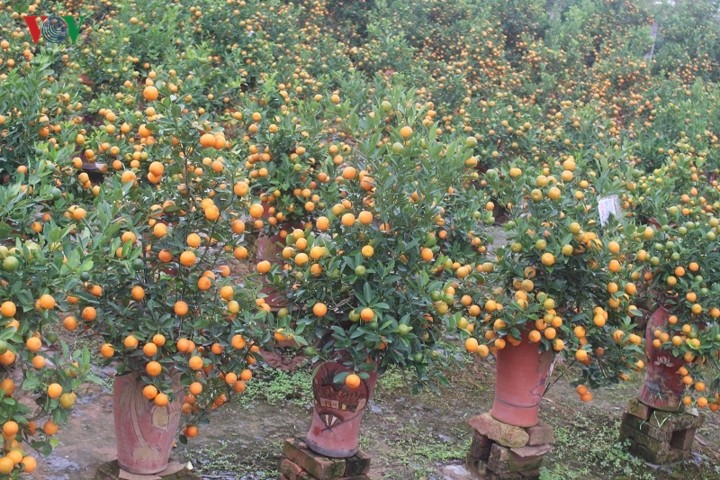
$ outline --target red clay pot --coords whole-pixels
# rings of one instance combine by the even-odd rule
[[[686,387],[683,383],[681,375],[675,373],[686,362],[680,357],[673,356],[670,351],[655,348],[652,344],[655,330],[667,324],[667,320],[671,315],[664,307],[660,307],[651,316],[647,325],[645,334],[646,342],[647,366],[644,381],[640,389],[639,400],[643,403],[653,408],[666,411],[676,411],[680,409],[682,395]]]
[[[113,408],[117,447],[118,461],[121,469],[134,474],[152,474],[160,472],[167,468],[171,449],[178,431],[181,411],[181,390],[179,381],[176,382],[176,390],[174,399],[167,407],[158,407],[151,401],[144,398],[142,391],[144,384],[140,379],[140,373],[130,373],[116,377],[114,387],[114,401]]]
[[[360,425],[367,403],[373,392],[377,381],[377,373],[373,372],[367,380],[362,380],[360,387],[353,389],[333,383],[333,379],[337,373],[349,371],[348,367],[336,362],[326,362],[320,366],[313,380],[314,405],[312,423],[306,438],[306,443],[310,449],[324,456],[335,458],[347,458],[357,455]]]
[[[552,351],[540,353],[538,344],[530,342],[526,338],[516,347],[508,343],[506,347],[496,352],[496,374],[495,393],[492,407],[490,413],[495,419],[507,424],[522,427],[529,427],[538,424],[538,410],[553,366],[554,355]]]
[[[267,260],[272,263],[279,263],[282,259],[281,254],[282,250],[278,243],[284,242],[279,235],[270,236],[260,232],[257,240],[256,249],[256,257],[257,261]],[[264,295],[265,302],[270,306],[272,310],[276,311],[289,305],[289,301],[284,293],[271,286],[266,284],[261,290]]]

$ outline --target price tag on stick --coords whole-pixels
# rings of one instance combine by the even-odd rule
[[[612,214],[618,220],[622,219],[620,213],[621,209],[619,199],[617,195],[613,195],[599,198],[598,207],[601,226],[605,226]]]

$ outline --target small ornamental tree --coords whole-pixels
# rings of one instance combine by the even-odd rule
[[[445,238],[452,213],[445,208],[462,184],[469,186],[473,179],[475,162],[466,162],[472,155],[464,140],[446,143],[437,140],[433,128],[416,127],[423,110],[408,106],[411,97],[385,100],[364,118],[354,120],[360,130],[355,136],[363,139],[345,158],[334,181],[339,195],[336,202],[316,211],[312,228],[294,230],[287,238],[282,254],[284,262],[282,275],[274,274],[276,283],[288,285],[296,327],[284,326],[283,335],[292,335],[300,345],[308,344],[315,359],[330,359],[343,362],[349,369],[334,380],[341,383],[349,378],[354,381],[353,370],[363,379],[371,372],[383,372],[390,366],[413,367],[422,383],[439,375],[437,343],[442,340],[443,318],[452,302],[453,288],[446,272],[458,271],[467,275],[475,266],[456,264],[442,252],[437,238]],[[479,220],[470,214],[469,221],[474,222],[476,234],[480,234]],[[472,239],[467,236],[461,240],[472,248]]]
[[[69,340],[78,332],[78,322],[69,313],[73,299],[66,294],[81,282],[79,277],[92,266],[73,245],[71,233],[85,214],[84,210],[73,205],[51,184],[52,171],[45,162],[31,162],[17,178],[0,188],[0,402],[0,425],[4,440],[4,448],[0,454],[0,474],[5,478],[19,478],[21,472],[32,473],[36,467],[35,453],[48,455],[57,442],[54,436],[69,417],[77,397],[76,393],[89,369],[90,355],[88,349],[73,351]],[[62,211],[68,212],[69,221],[63,218]]]
[[[132,131],[121,139],[121,148],[131,148],[135,152],[112,162],[116,173],[108,176],[100,189],[93,210],[79,236],[80,243],[94,263],[93,270],[74,293],[78,299],[78,317],[84,326],[98,332],[104,340],[99,353],[116,367],[118,374],[139,373],[144,397],[159,407],[178,400],[187,417],[181,440],[198,435],[198,423],[205,420],[208,413],[226,402],[233,393],[243,393],[258,351],[256,331],[268,308],[256,293],[251,275],[240,281],[231,274],[238,261],[248,257],[244,237],[247,208],[244,198],[246,192],[232,187],[242,183],[242,167],[237,167],[229,141],[201,117],[181,113],[185,106],[179,98],[167,96],[167,82],[149,82],[142,93],[148,105],[145,118],[132,125]]]
[[[517,166],[488,170],[485,176],[490,189],[516,201],[510,205],[510,219],[504,226],[508,242],[496,250],[497,259],[485,268],[489,275],[470,275],[457,290],[461,300],[455,323],[467,337],[466,344],[468,351],[484,356],[523,341],[537,343],[542,351],[552,351],[564,356],[580,367],[582,380],[593,386],[626,378],[629,371],[642,368],[642,337],[634,333],[633,318],[641,314],[631,301],[637,292],[636,282],[630,277],[626,256],[630,247],[625,238],[621,211],[602,226],[598,212],[598,196],[586,168],[578,168],[574,159],[568,158],[532,173]],[[583,400],[592,398],[584,386],[579,391]]]

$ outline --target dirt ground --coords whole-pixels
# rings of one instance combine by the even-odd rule
[[[396,371],[389,372],[381,380],[363,422],[362,448],[373,457],[371,477],[375,479],[417,479],[438,480],[462,478],[444,475],[450,470],[459,470],[472,438],[466,421],[472,416],[489,410],[492,398],[494,368],[491,361],[473,360],[458,351],[457,357],[464,367],[449,377],[450,385],[436,392],[411,393],[411,379]],[[689,479],[720,479],[720,420],[717,415],[707,416],[705,424],[697,433],[693,459],[682,464],[663,468],[648,465],[627,454],[617,441],[618,423],[627,400],[637,393],[640,378],[634,378],[627,383],[595,392],[594,401],[588,404],[580,402],[571,385],[562,379],[552,387],[541,407],[541,417],[555,427],[556,445],[545,461],[542,479],[604,478],[652,480]],[[291,373],[261,365],[245,397],[215,413],[209,426],[202,426],[200,438],[175,450],[174,457],[191,463],[207,480],[254,479],[278,478],[277,470],[283,438],[305,434],[310,422],[309,367],[297,361],[289,362],[295,370]],[[91,479],[99,465],[114,458],[114,437],[109,372],[103,372],[108,381],[106,387],[92,386],[80,399],[70,423],[59,435],[60,444],[50,457],[41,461],[36,478],[48,480],[70,480]]]

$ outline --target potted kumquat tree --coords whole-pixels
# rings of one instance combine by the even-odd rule
[[[436,236],[450,214],[444,207],[462,177],[472,178],[472,169],[464,163],[471,156],[463,140],[447,144],[437,140],[432,129],[412,129],[422,110],[410,107],[411,97],[396,101],[396,108],[387,100],[359,123],[366,129],[357,136],[363,138],[347,156],[334,180],[337,190],[336,198],[322,198],[327,207],[313,211],[317,215],[311,228],[295,230],[287,236],[282,255],[284,262],[282,275],[271,270],[270,275],[290,292],[294,329],[287,322],[281,333],[308,347],[314,361],[321,361],[313,379],[314,413],[306,444],[314,451],[330,457],[351,457],[357,452],[360,421],[378,378],[390,366],[414,368],[420,383],[438,379],[439,370],[436,365],[440,354],[435,347],[443,332],[443,317],[452,301],[452,287],[441,274],[452,269],[453,261],[439,253]],[[388,124],[389,117],[382,116],[394,107],[403,112],[405,125]],[[461,265],[458,270],[469,273],[473,266]]]
[[[628,370],[642,368],[644,364],[640,359],[642,337],[633,333],[632,318],[640,313],[630,301],[638,290],[628,271],[623,250],[628,248],[617,218],[612,218],[602,227],[597,208],[598,198],[586,169],[578,168],[574,159],[568,158],[531,174],[516,166],[487,170],[485,177],[494,197],[507,200],[511,219],[503,226],[508,236],[508,244],[497,249],[497,261],[487,265],[482,274],[475,272],[460,285],[458,293],[461,297],[460,309],[452,323],[467,336],[466,349],[485,358],[492,352],[496,359],[496,389],[491,415],[502,422],[522,427],[530,427],[538,423],[538,411],[556,356],[563,355],[580,367],[583,381],[595,385],[625,377]],[[582,400],[588,400],[592,397],[584,384],[577,388]]]
[[[223,133],[210,133],[210,125],[188,114],[181,115],[182,99],[158,98],[168,85],[161,80],[149,83],[142,92],[148,104],[145,121],[136,125],[136,134],[121,138],[122,146],[136,152],[114,163],[115,174],[107,178],[77,240],[95,265],[91,274],[84,275],[82,287],[75,292],[82,324],[100,334],[104,341],[99,353],[118,369],[114,389],[114,410],[119,464],[122,469],[139,474],[157,473],[165,469],[182,414],[187,414],[180,440],[198,435],[199,424],[211,411],[225,403],[232,394],[244,392],[259,347],[252,340],[269,308],[257,295],[249,276],[241,282],[231,276],[231,262],[245,257],[244,230],[245,203],[232,187],[240,179]]]
[[[84,210],[73,207],[52,183],[52,171],[45,162],[32,162],[23,166],[17,176],[5,185],[0,185],[0,298],[0,422],[4,442],[0,457],[0,475],[4,478],[19,478],[22,473],[32,473],[36,468],[36,453],[47,455],[57,443],[55,436],[60,426],[68,420],[77,398],[77,392],[89,370],[90,354],[88,350],[70,351],[70,337],[79,328],[75,318],[65,314],[73,308],[67,293],[80,283],[79,276],[92,267],[71,244],[71,233],[76,227],[75,222],[84,216]],[[66,223],[61,213],[67,209],[75,215]]]

